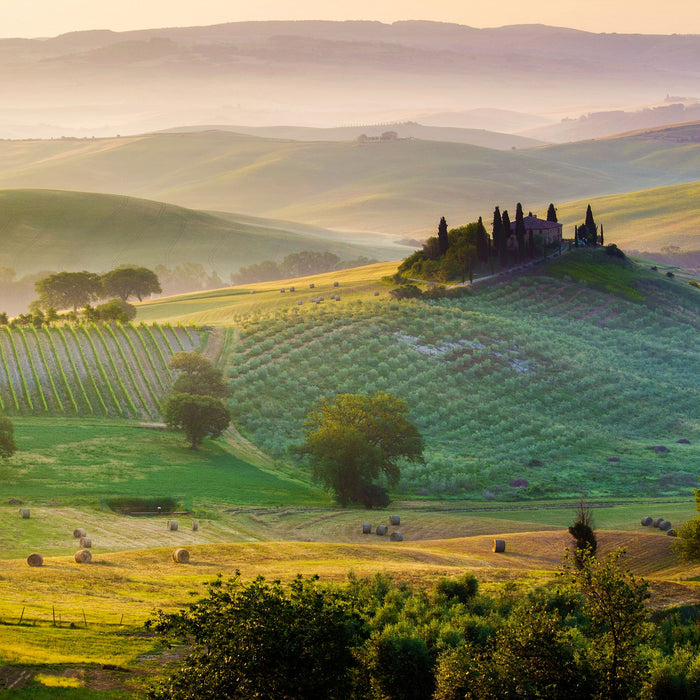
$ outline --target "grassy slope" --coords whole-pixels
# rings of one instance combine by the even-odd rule
[[[421,233],[432,230],[439,215],[445,215],[451,224],[481,215],[488,216],[495,202],[512,210],[517,199],[533,210],[548,203],[693,180],[697,177],[700,149],[698,145],[641,137],[528,150],[498,151],[468,145],[415,140],[378,143],[360,147],[354,142],[303,142],[267,139],[216,131],[185,134],[160,134],[118,139],[10,142],[0,142],[0,187],[57,187],[146,197],[202,209],[233,211],[302,221],[345,229]]]
[[[308,308],[314,298],[325,295],[325,304],[331,303],[330,294],[338,294],[343,302],[373,299],[377,291],[380,298],[387,298],[391,285],[380,279],[392,275],[397,271],[398,262],[388,262],[294,279],[252,284],[146,301],[138,305],[137,317],[139,321],[149,322],[173,319],[177,322],[222,326],[227,326],[252,314],[272,314],[298,308],[300,300],[304,309]],[[288,291],[291,286],[296,287],[294,292]]]
[[[81,269],[105,271],[121,264],[141,264],[152,268],[159,264],[171,267],[187,262],[197,262],[214,269],[224,278],[240,267],[266,259],[281,260],[286,254],[303,250],[331,251],[348,260],[362,254],[383,259],[399,256],[397,247],[379,237],[357,246],[350,237],[309,226],[245,217],[238,218],[234,215],[219,216],[157,202],[121,196],[45,190],[0,190],[0,209],[3,213],[0,230],[3,245],[0,251],[0,266],[12,267],[19,275],[42,270]]]
[[[181,435],[143,428],[139,425],[116,421],[76,420],[57,418],[14,418],[15,437],[19,450],[10,462],[0,464],[5,492],[29,505],[97,506],[110,496],[174,497],[188,509],[202,508],[204,503],[270,506],[289,504],[327,504],[327,499],[316,489],[271,467],[263,468],[235,457],[225,442],[211,442],[197,451],[190,450]]]
[[[558,207],[558,217],[567,229],[584,222],[586,207],[590,202],[597,223],[603,225],[607,244],[615,242],[620,248],[647,251],[659,251],[663,246],[674,245],[688,251],[700,249],[700,237],[697,232],[700,218],[700,181],[663,187],[622,194],[616,194],[565,203]]]

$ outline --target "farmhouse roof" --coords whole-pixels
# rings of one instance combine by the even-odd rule
[[[526,230],[540,230],[560,228],[563,224],[556,222],[552,222],[541,219],[535,216],[525,216],[523,219],[524,226]],[[513,220],[510,225],[511,229],[515,231],[515,220]]]

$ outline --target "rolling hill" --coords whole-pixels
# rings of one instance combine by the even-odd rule
[[[360,235],[356,243],[352,235],[333,232],[312,226],[226,213],[219,215],[131,197],[56,190],[0,190],[0,241],[0,266],[11,267],[19,276],[44,270],[85,269],[102,272],[123,264],[138,263],[152,268],[158,265],[173,267],[189,262],[200,263],[209,271],[214,270],[224,279],[241,267],[267,259],[279,261],[287,254],[304,250],[330,251],[347,260],[363,255],[381,259],[396,259],[406,248],[396,244],[388,237],[376,236],[370,241]]]
[[[404,238],[432,233],[441,214],[454,226],[492,213],[495,203],[512,210],[517,200],[527,209],[540,210],[550,203],[696,181],[700,170],[700,124],[574,144],[502,152],[464,144],[406,139],[375,142],[308,142],[260,138],[221,131],[153,134],[115,139],[0,142],[0,187],[56,188],[144,197],[183,206],[289,220],[343,230],[391,233]]]
[[[655,252],[668,245],[677,246],[685,251],[700,251],[700,181],[690,183],[663,187],[622,194],[614,194],[561,204],[557,210],[558,217],[569,231],[575,225],[583,223],[586,207],[590,202],[597,222],[603,224],[607,243],[615,242],[622,249]]]

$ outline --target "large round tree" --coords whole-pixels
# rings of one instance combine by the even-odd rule
[[[417,429],[408,419],[409,409],[405,401],[390,394],[380,391],[371,396],[359,394],[341,394],[332,399],[323,399],[316,404],[308,415],[304,425],[306,440],[296,449],[309,458],[315,477],[332,493],[339,504],[345,506],[354,502],[364,503],[368,508],[381,503],[380,492],[375,482],[381,477],[385,478],[388,485],[396,485],[400,476],[399,462],[403,459],[414,461],[422,460],[423,441]]]

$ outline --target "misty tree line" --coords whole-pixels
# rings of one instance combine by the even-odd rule
[[[355,259],[343,261],[339,256],[329,252],[304,251],[287,255],[281,263],[268,260],[245,267],[240,268],[239,272],[231,274],[230,279],[234,285],[301,277],[317,274],[367,265],[377,262],[376,260],[361,256]]]

